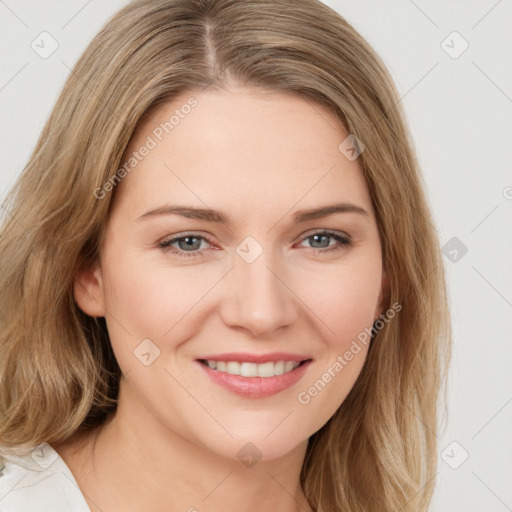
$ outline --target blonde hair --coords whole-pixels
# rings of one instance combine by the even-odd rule
[[[436,468],[437,401],[449,359],[451,336],[443,263],[419,168],[394,85],[383,63],[367,43],[338,13],[316,0],[141,0],[132,2],[112,17],[90,44],[73,69],[44,128],[31,157],[4,206],[7,211],[1,231],[0,316],[0,441],[6,447],[26,449],[43,442],[60,443],[78,432],[90,432],[115,411],[120,371],[112,351],[104,319],[85,316],[73,299],[73,280],[80,265],[96,261],[115,190],[99,201],[93,192],[116,175],[131,137],[144,115],[183,92],[225,87],[231,83],[294,94],[329,107],[348,131],[366,145],[359,158],[375,209],[390,286],[387,305],[399,303],[403,309],[372,338],[365,366],[352,390],[335,415],[310,438],[300,480],[311,506],[317,511],[426,511],[433,491]]]

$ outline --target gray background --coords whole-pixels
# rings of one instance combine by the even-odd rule
[[[454,332],[455,350],[449,381],[448,412],[445,431],[439,438],[439,475],[432,511],[492,512],[512,511],[512,371],[512,236],[512,58],[512,2],[508,0],[453,1],[402,0],[325,1],[344,16],[372,44],[388,66],[397,84],[423,169],[427,190],[445,255]],[[78,57],[108,17],[127,2],[119,0],[48,0],[41,2],[22,0],[0,0],[0,156],[0,200],[5,195],[23,168],[67,75]],[[50,50],[52,41],[39,34],[46,30],[59,45],[52,55],[43,59],[30,45],[39,45],[39,51]]]

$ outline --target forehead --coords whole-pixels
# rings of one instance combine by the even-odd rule
[[[297,95],[246,88],[237,88],[229,90],[208,90],[183,93],[172,101],[158,107],[138,126],[126,151],[124,161],[133,164],[119,191],[120,203],[130,203],[130,210],[142,213],[142,209],[172,201],[214,207],[224,210],[232,209],[237,215],[251,211],[263,215],[269,211],[274,218],[278,212],[284,213],[295,205],[301,209],[328,203],[346,201],[356,202],[372,213],[371,200],[363,174],[358,162],[348,160],[338,147],[349,134],[334,114],[327,107]]]

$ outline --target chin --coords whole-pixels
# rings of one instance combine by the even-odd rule
[[[267,431],[258,433],[234,435],[234,439],[225,437],[215,439],[216,443],[212,443],[213,439],[210,437],[201,441],[201,445],[209,450],[215,456],[219,456],[231,460],[236,460],[250,468],[258,462],[266,462],[275,461],[285,457],[288,455],[293,456],[293,451],[298,455],[303,456],[307,445],[308,437],[304,438],[295,436],[290,431],[284,431],[279,434],[270,434]]]

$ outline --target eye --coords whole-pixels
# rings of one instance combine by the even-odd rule
[[[302,240],[313,240],[310,243],[310,248],[315,249],[321,249],[315,252],[323,253],[341,249],[345,247],[349,246],[353,243],[350,238],[334,232],[325,230],[323,231],[319,231],[309,235]],[[337,243],[331,244],[329,243],[329,239],[333,239],[337,241]]]
[[[204,255],[202,251],[198,251],[201,247],[201,243],[204,241],[210,243],[210,242],[206,237],[191,233],[180,237],[176,237],[168,240],[164,240],[158,243],[158,246],[162,248],[166,252],[185,257],[191,257],[202,256]],[[174,246],[171,244],[177,244],[179,250],[169,250]]]

